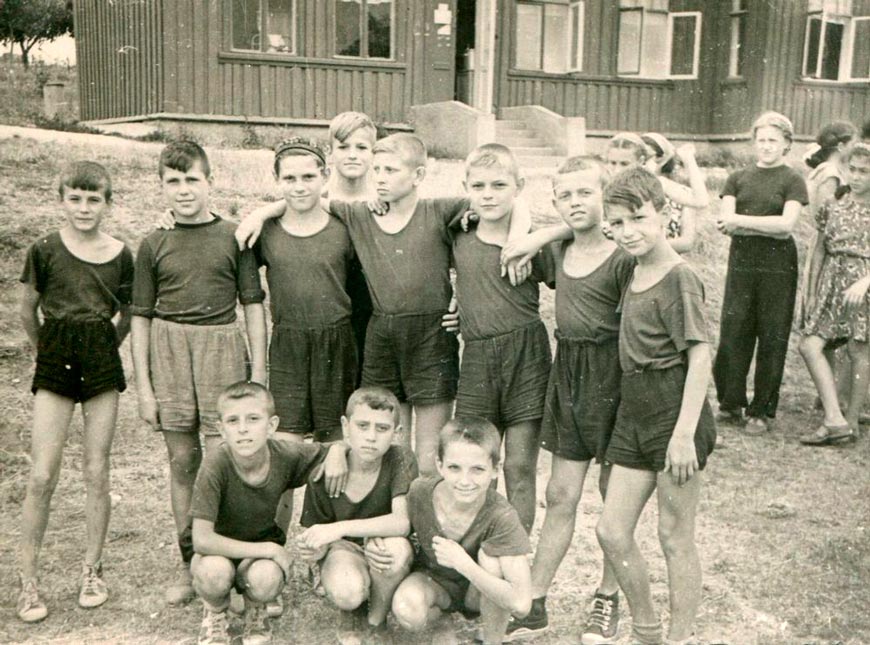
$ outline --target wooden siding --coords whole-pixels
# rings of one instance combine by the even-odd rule
[[[163,62],[161,0],[147,0],[106,2],[106,0],[77,0],[74,4],[75,35],[82,120],[93,120],[137,115],[158,112],[161,106]]]

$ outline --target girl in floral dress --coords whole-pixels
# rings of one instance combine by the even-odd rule
[[[808,283],[807,315],[800,349],[820,396],[824,410],[824,420],[817,430],[801,437],[802,444],[818,446],[854,440],[857,436],[860,413],[868,391],[867,384],[870,377],[870,358],[868,328],[870,324],[870,302],[867,297],[870,286],[870,144],[857,143],[843,155],[851,191],[838,200],[830,200],[817,212],[816,221],[819,234],[811,262]],[[851,366],[851,385],[848,405],[845,415],[841,411],[832,369],[824,353],[825,346],[846,344]]]

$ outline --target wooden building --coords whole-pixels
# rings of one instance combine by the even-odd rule
[[[511,106],[540,105],[563,116],[585,116],[587,131],[647,130],[714,137],[746,132],[754,114],[772,108],[791,116],[799,133],[812,134],[828,121],[844,118],[859,122],[870,117],[870,0],[78,0],[73,4],[83,120],[161,117],[237,121],[318,124],[345,110],[360,110],[385,123],[407,123],[410,106],[455,99],[487,113]]]

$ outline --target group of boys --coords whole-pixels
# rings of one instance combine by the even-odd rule
[[[345,113],[331,126],[332,157],[315,141],[296,138],[277,147],[273,170],[283,200],[249,215],[238,228],[208,210],[211,172],[205,151],[193,142],[171,143],[161,154],[158,170],[172,216],[168,229],[152,232],[139,247],[133,280],[110,310],[117,324],[129,304],[140,416],[164,437],[170,459],[171,499],[183,564],[178,580],[167,589],[167,600],[177,604],[197,593],[205,605],[199,643],[229,643],[227,612],[233,588],[245,598],[244,643],[267,643],[293,561],[285,548],[294,488],[306,486],[297,547],[326,596],[351,619],[351,630],[383,641],[388,613],[407,630],[425,630],[445,611],[481,615],[480,641],[509,643],[547,629],[546,593],[570,544],[584,477],[593,458],[600,461],[604,510],[597,532],[606,558],[582,643],[615,643],[619,619],[618,590],[621,586],[632,610],[634,638],[640,643],[689,642],[700,596],[700,571],[693,533],[701,470],[716,441],[706,394],[710,359],[703,317],[703,285],[665,239],[662,185],[647,171],[635,168],[614,177],[593,157],[571,157],[553,178],[553,204],[565,224],[528,234],[528,212],[515,200],[524,185],[510,150],[494,143],[479,147],[466,159],[465,198],[420,199],[417,192],[426,175],[426,146],[412,134],[396,134],[377,141],[375,127],[364,114]],[[671,623],[667,642],[651,599],[646,567],[632,535],[639,513],[658,487],[659,528],[671,580]],[[532,567],[528,534],[535,515],[535,475],[539,444],[554,454],[544,524]],[[30,530],[24,541],[33,565],[23,572],[19,617],[37,621],[48,613],[35,588],[35,560],[43,532]],[[557,349],[554,361],[539,310],[539,282],[556,288]],[[60,192],[93,192],[109,202],[109,180],[82,183],[67,174]],[[102,604],[108,596],[100,575],[100,548],[86,557],[86,573]],[[267,348],[267,327],[258,268],[264,265],[269,289],[273,339]],[[370,303],[351,297],[357,261],[366,277]],[[465,344],[460,365],[450,268],[455,267],[459,325]],[[503,443],[506,500],[494,491]],[[237,303],[244,307],[246,339],[235,324]],[[504,276],[506,256],[529,258]],[[23,279],[40,298],[44,289],[25,272]],[[90,394],[76,391],[66,397],[87,406]],[[605,212],[615,241],[605,238],[600,227]],[[122,380],[104,380],[103,389],[123,390]],[[79,369],[88,372],[97,362],[89,356]],[[34,379],[37,394],[52,384]]]

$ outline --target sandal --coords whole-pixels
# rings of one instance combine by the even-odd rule
[[[855,432],[848,424],[838,425],[827,425],[823,423],[814,431],[801,436],[799,440],[801,444],[811,446],[826,446],[845,441],[855,440]]]

